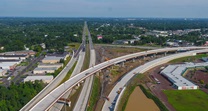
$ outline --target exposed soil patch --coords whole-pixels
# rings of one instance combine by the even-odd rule
[[[160,111],[160,110],[154,102],[154,101],[146,97],[145,95],[139,87],[136,87],[133,92],[130,96],[130,97],[127,104],[125,111]]]

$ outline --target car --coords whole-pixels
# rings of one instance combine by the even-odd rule
[[[87,75],[91,73],[89,73],[84,74]]]

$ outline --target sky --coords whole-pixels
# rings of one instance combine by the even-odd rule
[[[208,0],[0,0],[0,17],[142,17],[146,17],[167,18],[208,18]]]

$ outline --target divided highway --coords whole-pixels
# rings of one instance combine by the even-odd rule
[[[188,50],[200,49],[204,49],[208,47],[178,47],[174,48],[167,48],[152,50],[142,52],[131,54],[124,56],[113,59],[102,63],[88,69],[82,72],[71,78],[64,83],[59,86],[55,89],[49,93],[29,110],[34,111],[40,111],[47,110],[62,96],[68,91],[72,88],[77,84],[88,77],[89,77],[95,73],[96,72],[109,66],[113,65],[118,61],[125,61],[129,59],[132,59],[137,57],[144,56],[151,54],[167,52],[171,51],[175,51],[183,49]],[[143,71],[145,69],[144,67]],[[205,51],[207,51],[206,49]]]
[[[85,111],[87,106],[88,100],[90,96],[90,94],[92,87],[94,75],[90,76],[90,77],[85,79],[85,82],[82,90],[79,97],[77,102],[73,110],[74,111]],[[90,32],[87,26],[88,37],[89,41],[90,55],[90,62],[89,67],[93,67],[95,64],[96,60],[96,56],[95,51],[94,49],[92,40]]]

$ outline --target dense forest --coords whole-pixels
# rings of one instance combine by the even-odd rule
[[[24,50],[24,45],[29,48],[33,49],[33,46],[38,45],[42,43],[46,43],[46,48],[50,50],[55,50],[55,51],[59,50],[63,50],[64,46],[71,42],[81,42],[81,37],[75,37],[72,35],[76,34],[80,36],[82,35],[82,29],[84,22],[85,21],[74,19],[67,19],[61,18],[63,19],[49,18],[1,18],[0,21],[0,46],[4,46],[4,50],[2,51],[7,51]]]
[[[30,82],[22,83],[21,83],[18,85],[11,84],[8,88],[4,87],[5,86],[0,86],[0,111],[16,111],[23,107],[26,103],[30,101],[33,97],[45,87],[45,84],[41,81],[35,81],[35,83]]]

